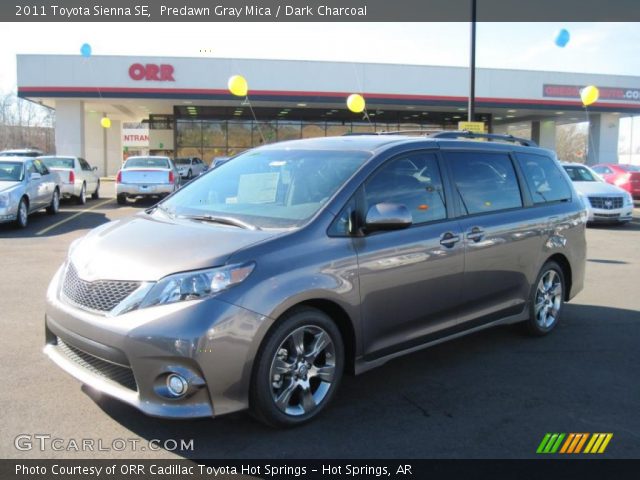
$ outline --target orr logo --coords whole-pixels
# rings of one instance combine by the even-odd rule
[[[145,80],[148,81],[171,81],[171,82],[175,81],[174,76],[174,67],[169,64],[148,64],[134,63],[129,68],[128,72],[131,79],[137,81]]]

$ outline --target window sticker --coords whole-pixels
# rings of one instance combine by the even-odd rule
[[[237,202],[242,204],[251,203],[272,203],[276,201],[277,189],[280,176],[280,172],[268,172],[266,173],[258,173],[241,175],[240,177],[237,195]]]

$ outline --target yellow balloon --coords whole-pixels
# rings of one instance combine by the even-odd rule
[[[239,75],[234,75],[229,78],[228,83],[228,89],[233,95],[243,97],[247,95],[248,89],[248,84],[246,80],[243,76]]]
[[[591,85],[584,88],[580,91],[580,94],[582,102],[585,107],[590,105],[594,103],[598,100],[599,96],[599,89],[595,86]]]
[[[110,128],[111,126],[111,120],[107,117],[103,117],[100,122],[101,126],[106,129]]]
[[[366,105],[365,100],[362,95],[356,94],[351,94],[347,99],[346,103],[349,110],[355,113],[360,113],[364,110]]]

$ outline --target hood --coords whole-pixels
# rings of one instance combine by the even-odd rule
[[[626,191],[614,185],[603,182],[573,182],[574,187],[578,192],[588,196],[593,195],[625,195]]]
[[[10,189],[20,184],[20,182],[18,181],[0,181],[0,192],[2,192]]]
[[[247,230],[235,227],[182,219],[170,220],[159,215],[153,216],[142,213],[133,217],[108,223],[93,230],[76,245],[69,256],[82,279],[90,281],[98,279],[148,281],[156,281],[165,276],[174,273],[223,265],[233,253],[245,247],[278,235],[282,232]]]

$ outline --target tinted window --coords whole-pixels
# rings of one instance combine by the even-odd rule
[[[474,214],[521,207],[522,203],[521,194],[513,166],[508,155],[501,153],[473,152],[446,152],[445,155],[451,167],[455,186],[463,208],[469,214]]]
[[[445,202],[440,173],[438,168],[437,159],[434,154],[421,152],[401,157],[391,161],[380,170],[365,184],[366,204],[367,209],[378,203],[396,203],[405,205],[412,215],[414,224],[418,224],[446,218]]]
[[[74,162],[73,158],[67,157],[40,157],[40,160],[48,167],[53,168],[57,168],[74,169]]]
[[[530,154],[518,153],[517,157],[528,186],[532,196],[533,202],[537,204],[542,203],[571,199],[571,189],[556,162],[552,159],[546,156]]]
[[[88,171],[92,170],[91,166],[83,159],[82,158],[78,158],[78,160],[82,169],[83,170]]]
[[[49,170],[46,167],[40,160],[36,159],[35,159],[33,163],[36,170],[36,171],[42,175],[46,175],[49,174]]]
[[[593,169],[596,173],[601,174],[611,174],[612,172],[613,171],[609,168],[605,166],[597,166],[593,167]]]
[[[640,172],[640,166],[636,165],[624,164],[619,165],[620,168],[627,172]]]
[[[124,166],[125,169],[134,168],[170,168],[169,160],[165,158],[151,157],[130,157],[126,162]]]
[[[570,166],[568,165],[563,167],[569,176],[572,181],[576,181],[578,182],[582,181],[587,182],[594,182],[599,181],[586,167],[580,166]]]

